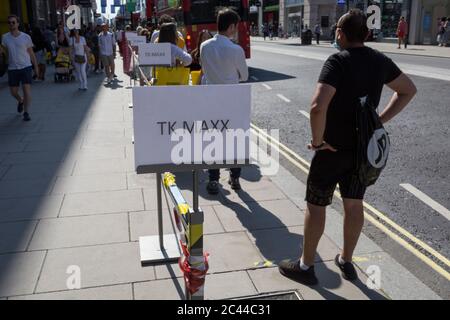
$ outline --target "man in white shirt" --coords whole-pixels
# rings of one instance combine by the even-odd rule
[[[114,76],[115,68],[114,57],[115,59],[115,47],[116,49],[114,36],[109,30],[109,26],[105,22],[102,26],[102,31],[100,34],[98,39],[99,43],[99,48],[101,60],[104,67],[107,78],[107,82],[109,85],[112,81]]]
[[[31,99],[31,93],[32,71],[34,64],[35,73],[38,78],[39,76],[39,71],[37,61],[33,49],[33,44],[29,35],[19,31],[19,18],[13,14],[8,17],[9,32],[2,36],[2,45],[7,48],[9,57],[8,75],[8,79],[11,95],[18,101],[17,110],[19,113],[23,113],[23,121],[30,121],[29,110]],[[23,94],[23,99],[19,93],[20,84],[22,84]]]
[[[234,38],[237,32],[240,19],[239,15],[231,9],[226,9],[219,12],[217,19],[218,34],[212,38],[202,43],[200,50],[200,59],[204,76],[203,80],[203,84],[211,85],[218,84],[237,84],[241,81],[246,81],[248,78],[248,68],[246,63],[244,50],[240,46],[233,43],[230,39]],[[217,194],[219,190],[218,183],[220,176],[220,171],[216,169],[214,170],[209,170],[209,182],[207,186],[207,191],[211,194]],[[232,189],[237,190],[241,189],[239,179],[242,168],[230,168],[230,174],[229,183]]]

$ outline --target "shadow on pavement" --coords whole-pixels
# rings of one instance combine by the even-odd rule
[[[208,176],[207,171],[201,171],[199,178],[199,194],[203,199],[219,200],[220,204],[232,210],[241,223],[243,227],[253,239],[255,245],[264,259],[276,264],[285,259],[297,259],[301,254],[301,248],[303,241],[303,235],[291,232],[287,226],[272,212],[265,208],[248,193],[244,189],[236,192],[239,198],[243,203],[231,201],[226,197],[232,193],[222,187],[218,196],[210,196],[206,191],[206,184],[208,180]],[[316,260],[316,274],[319,279],[319,285],[310,287],[319,294],[326,300],[344,300],[347,299],[333,292],[333,291],[341,287],[344,281],[339,273],[328,268],[327,264],[321,262],[324,260],[317,253]],[[258,166],[249,166],[242,169],[241,178],[247,181],[256,182],[260,181],[262,177]],[[367,297],[374,300],[382,300],[386,298],[374,290],[369,289],[360,279],[352,283],[356,287]],[[181,190],[185,189],[192,190],[192,173],[177,173],[177,184]],[[221,171],[221,175],[228,175],[228,172]],[[192,204],[192,199],[186,199],[188,203]],[[178,287],[178,282],[174,280]]]
[[[258,68],[250,67],[249,66],[249,71],[250,77],[248,83],[267,82],[271,81],[275,81],[286,80],[296,78],[294,77],[289,75],[276,72]],[[256,81],[254,78],[251,77],[256,77],[257,79]]]
[[[75,140],[81,142],[78,135],[83,133],[85,129],[85,120],[89,113],[94,107],[94,101],[102,82],[103,76],[90,76],[88,80],[89,91],[78,91],[78,80],[67,83],[53,83],[53,67],[47,67],[47,81],[32,84],[32,100],[30,108],[31,122],[24,122],[21,115],[17,114],[17,101],[11,97],[7,88],[0,89],[0,99],[2,107],[0,111],[0,168],[8,168],[0,176],[0,229],[6,231],[1,237],[0,252],[0,296],[6,296],[10,285],[14,286],[9,279],[11,270],[18,267],[14,265],[19,254],[26,254],[33,235],[30,231],[36,228],[36,221],[47,215],[49,197],[52,189],[62,169],[66,164],[65,159],[72,149],[80,148],[79,144],[74,144]],[[54,197],[60,197],[62,202],[63,193]]]

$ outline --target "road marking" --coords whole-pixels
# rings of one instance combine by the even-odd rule
[[[251,76],[250,78],[255,81],[258,81],[258,78],[254,76]]]
[[[407,74],[417,76],[434,79],[446,81],[450,81],[450,72],[446,69],[427,66],[421,65],[415,65],[403,63],[396,63],[402,71]],[[259,45],[252,46],[252,50],[279,54],[291,56],[300,58],[316,60],[321,61],[326,61],[332,52],[328,54],[324,54],[309,52],[298,50],[294,51],[286,49],[263,46]],[[301,52],[299,55],[299,51]]]
[[[394,222],[384,214],[367,203],[363,202],[364,207],[377,217],[374,217],[365,211],[364,212],[365,219],[372,223],[375,226],[414,255],[421,260],[431,268],[448,280],[450,281],[450,273],[440,266],[414,246],[389,229],[382,223],[378,220],[381,220],[392,228],[415,245],[420,247],[425,251],[450,268],[450,261],[445,257],[425,243]],[[282,143],[275,139],[255,125],[251,123],[252,130],[267,143],[274,147],[288,160],[294,165],[308,175],[310,164],[296,153]],[[340,199],[342,199],[337,191],[335,191],[335,195]]]
[[[303,110],[299,110],[299,114],[300,113],[306,117],[306,118],[310,119],[310,114],[307,112]]]
[[[450,210],[449,210],[431,198],[427,195],[416,188],[410,184],[406,183],[402,184],[399,185],[408,191],[434,210],[441,214],[442,215],[449,220],[450,220]]]
[[[278,97],[282,100],[288,103],[292,102],[290,101],[292,100],[290,100],[283,95],[281,94],[277,94]]]
[[[264,83],[262,83],[262,87],[263,85],[267,90],[271,90],[273,88],[268,85]]]

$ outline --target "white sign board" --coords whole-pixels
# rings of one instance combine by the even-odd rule
[[[145,44],[147,39],[146,38],[145,36],[136,36],[130,39],[128,37],[127,39],[130,43],[131,46],[138,46],[140,44]]]
[[[169,86],[133,87],[134,148],[135,152],[135,165],[137,173],[159,172],[169,170],[175,171],[182,167],[208,168],[212,166],[221,167],[241,165],[249,163],[250,150],[250,141],[251,85],[206,85],[204,86]]]
[[[144,66],[142,65],[157,66],[169,66],[172,64],[171,53],[171,43],[146,43],[144,44],[139,44],[138,48],[139,56],[139,65]]]

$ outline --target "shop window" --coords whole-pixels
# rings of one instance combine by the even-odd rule
[[[322,16],[321,19],[321,27],[324,28],[328,28],[329,26],[329,16]]]

